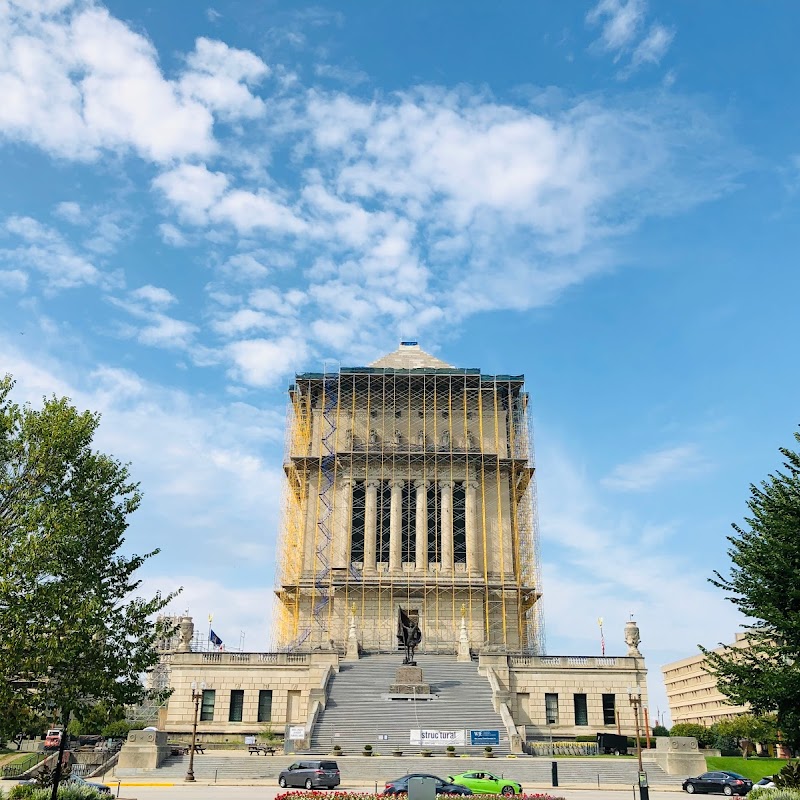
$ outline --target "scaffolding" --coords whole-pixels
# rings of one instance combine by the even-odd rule
[[[375,366],[299,374],[289,390],[284,468],[286,476],[278,562],[274,643],[284,649],[344,648],[353,621],[363,650],[394,651],[398,607],[417,617],[423,632],[422,651],[455,652],[463,617],[473,649],[543,654],[544,650],[532,438],[523,376],[482,375],[479,370],[432,366],[407,368]]]

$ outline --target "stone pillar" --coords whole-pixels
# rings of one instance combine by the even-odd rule
[[[359,645],[357,636],[355,616],[356,610],[355,604],[353,604],[351,610],[346,651],[344,661],[355,661],[359,660]]]
[[[390,529],[390,547],[389,572],[398,572],[402,570],[402,492],[405,481],[394,479],[391,484]]]
[[[466,606],[462,604],[461,610],[462,614],[457,657],[457,662],[471,662],[471,657],[470,645],[466,622]]]
[[[348,556],[350,549],[350,539],[352,511],[352,495],[353,479],[348,476],[343,479],[337,493],[335,518],[336,522],[333,533],[331,567],[335,569],[344,570],[348,569]]]
[[[416,542],[415,563],[416,571],[423,573],[427,571],[428,565],[427,554],[428,556],[428,540],[427,527],[428,516],[427,503],[427,493],[429,482],[421,479],[415,481],[416,495],[416,517],[415,532]]]
[[[439,481],[440,492],[441,538],[441,572],[446,573],[452,573],[454,568],[453,563],[453,541],[452,506],[452,493],[453,481]]]
[[[477,491],[478,485],[477,481],[466,481],[465,485],[466,505],[466,555],[467,569],[470,575],[479,575],[481,571],[481,562],[478,535],[477,508]]]
[[[379,482],[373,479],[366,482],[365,503],[364,558],[363,573],[368,574],[374,574],[376,570],[376,540],[377,518],[377,490]]]

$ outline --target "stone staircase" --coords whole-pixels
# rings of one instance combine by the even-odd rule
[[[481,757],[449,758],[440,754],[429,758],[383,756],[377,757],[345,756],[337,759],[341,771],[343,788],[375,787],[381,792],[385,781],[410,773],[430,773],[444,778],[470,770],[488,771],[520,782],[525,790],[547,790],[551,785],[551,759],[546,757],[493,758],[487,759]],[[276,786],[279,771],[304,756],[249,756],[244,750],[215,755],[211,752],[194,758],[194,771],[196,779],[201,782],[228,784],[265,783]],[[637,783],[637,763],[634,757],[614,758],[581,758],[557,759],[560,786],[579,785],[590,787],[632,786]],[[123,771],[114,770],[103,779],[113,786],[115,781],[183,783],[188,767],[188,756],[170,756],[158,770]],[[668,776],[653,762],[645,765],[651,786],[679,788],[684,776]]]
[[[501,743],[493,748],[497,756],[509,753],[508,737],[499,714],[493,710],[491,688],[487,679],[479,675],[477,662],[457,662],[454,655],[417,655],[416,660],[436,699],[421,701],[384,699],[402,661],[398,654],[377,654],[363,656],[358,662],[341,663],[339,672],[329,682],[327,703],[313,731],[310,753],[328,754],[337,743],[349,755],[360,754],[367,743],[382,754],[389,754],[396,749],[407,753],[420,753],[421,746],[410,744],[410,731],[414,729],[457,730],[484,729],[499,730]],[[458,752],[483,753],[483,747],[457,746]],[[431,749],[443,753],[444,747]]]

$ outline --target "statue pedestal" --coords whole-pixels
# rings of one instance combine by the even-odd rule
[[[391,695],[429,695],[431,692],[430,685],[424,682],[422,669],[416,666],[405,665],[398,667],[394,683],[388,688]]]

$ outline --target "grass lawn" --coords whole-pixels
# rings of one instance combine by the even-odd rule
[[[706,757],[707,770],[726,770],[736,772],[748,778],[755,782],[768,775],[772,775],[780,771],[788,762],[784,759],[774,759],[754,757],[747,759],[739,757]]]

